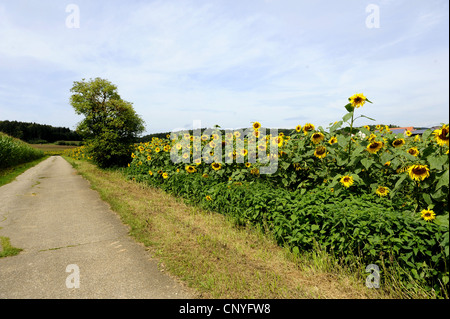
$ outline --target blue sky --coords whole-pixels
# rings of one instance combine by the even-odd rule
[[[99,77],[107,79],[116,85],[122,98],[133,103],[135,110],[146,122],[147,133],[163,132],[192,127],[194,121],[201,121],[201,127],[243,128],[258,120],[264,127],[291,128],[308,122],[325,127],[344,116],[348,96],[362,92],[373,102],[356,111],[377,120],[358,119],[357,125],[384,123],[405,126],[430,126],[449,121],[449,0],[372,0],[314,0],[249,0],[71,1],[44,0],[38,1],[0,0],[0,120],[14,120],[74,128],[81,119],[69,104],[70,90],[74,81]],[[74,12],[65,10],[68,4],[75,4],[79,10],[79,28],[69,28],[65,20]],[[365,22],[374,11],[365,11],[371,3],[379,8],[379,27],[369,28]]]

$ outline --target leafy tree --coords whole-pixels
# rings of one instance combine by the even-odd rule
[[[123,166],[129,161],[132,150],[132,145],[136,140],[138,135],[144,131],[144,121],[135,112],[131,103],[126,101],[121,98],[117,91],[117,87],[107,80],[99,78],[89,80],[75,81],[71,90],[72,94],[70,100],[71,105],[74,107],[76,113],[86,117],[77,125],[77,132],[84,138],[90,155],[96,164],[102,167]]]

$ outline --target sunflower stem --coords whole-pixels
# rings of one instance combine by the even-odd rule
[[[354,115],[354,111],[353,110],[352,115],[350,126],[350,136],[348,148],[348,161],[350,164],[351,150],[352,133],[353,129]]]

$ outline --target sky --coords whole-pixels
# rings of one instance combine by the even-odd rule
[[[363,93],[373,104],[367,103],[356,111],[355,116],[363,115],[376,119],[359,118],[354,125],[391,124],[402,126],[430,127],[449,120],[449,0],[308,0],[200,0],[120,1],[112,0],[80,1],[42,0],[38,1],[0,0],[0,120],[32,122],[75,129],[83,117],[76,114],[69,102],[74,81],[104,78],[115,84],[121,97],[130,102],[145,122],[147,134],[218,125],[228,129],[248,127],[255,121],[272,128],[292,128],[309,123],[325,128],[345,115],[348,98],[356,93]]]

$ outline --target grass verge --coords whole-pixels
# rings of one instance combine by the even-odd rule
[[[47,155],[36,160],[29,162],[21,164],[6,168],[0,169],[0,187],[11,182],[12,181],[18,176],[30,168],[36,165],[49,157]]]
[[[264,299],[287,298],[329,298],[333,299],[398,298],[405,297],[391,288],[370,289],[365,286],[365,279],[360,276],[362,265],[355,265],[354,269],[340,267],[335,259],[319,251],[304,253],[294,255],[258,230],[250,227],[237,228],[234,223],[222,215],[187,205],[180,199],[146,185],[126,180],[120,170],[102,170],[90,163],[66,158],[91,185],[121,218],[124,223],[130,226],[130,234],[147,247],[158,261],[161,268],[182,280],[197,291],[199,298],[259,298]]]

